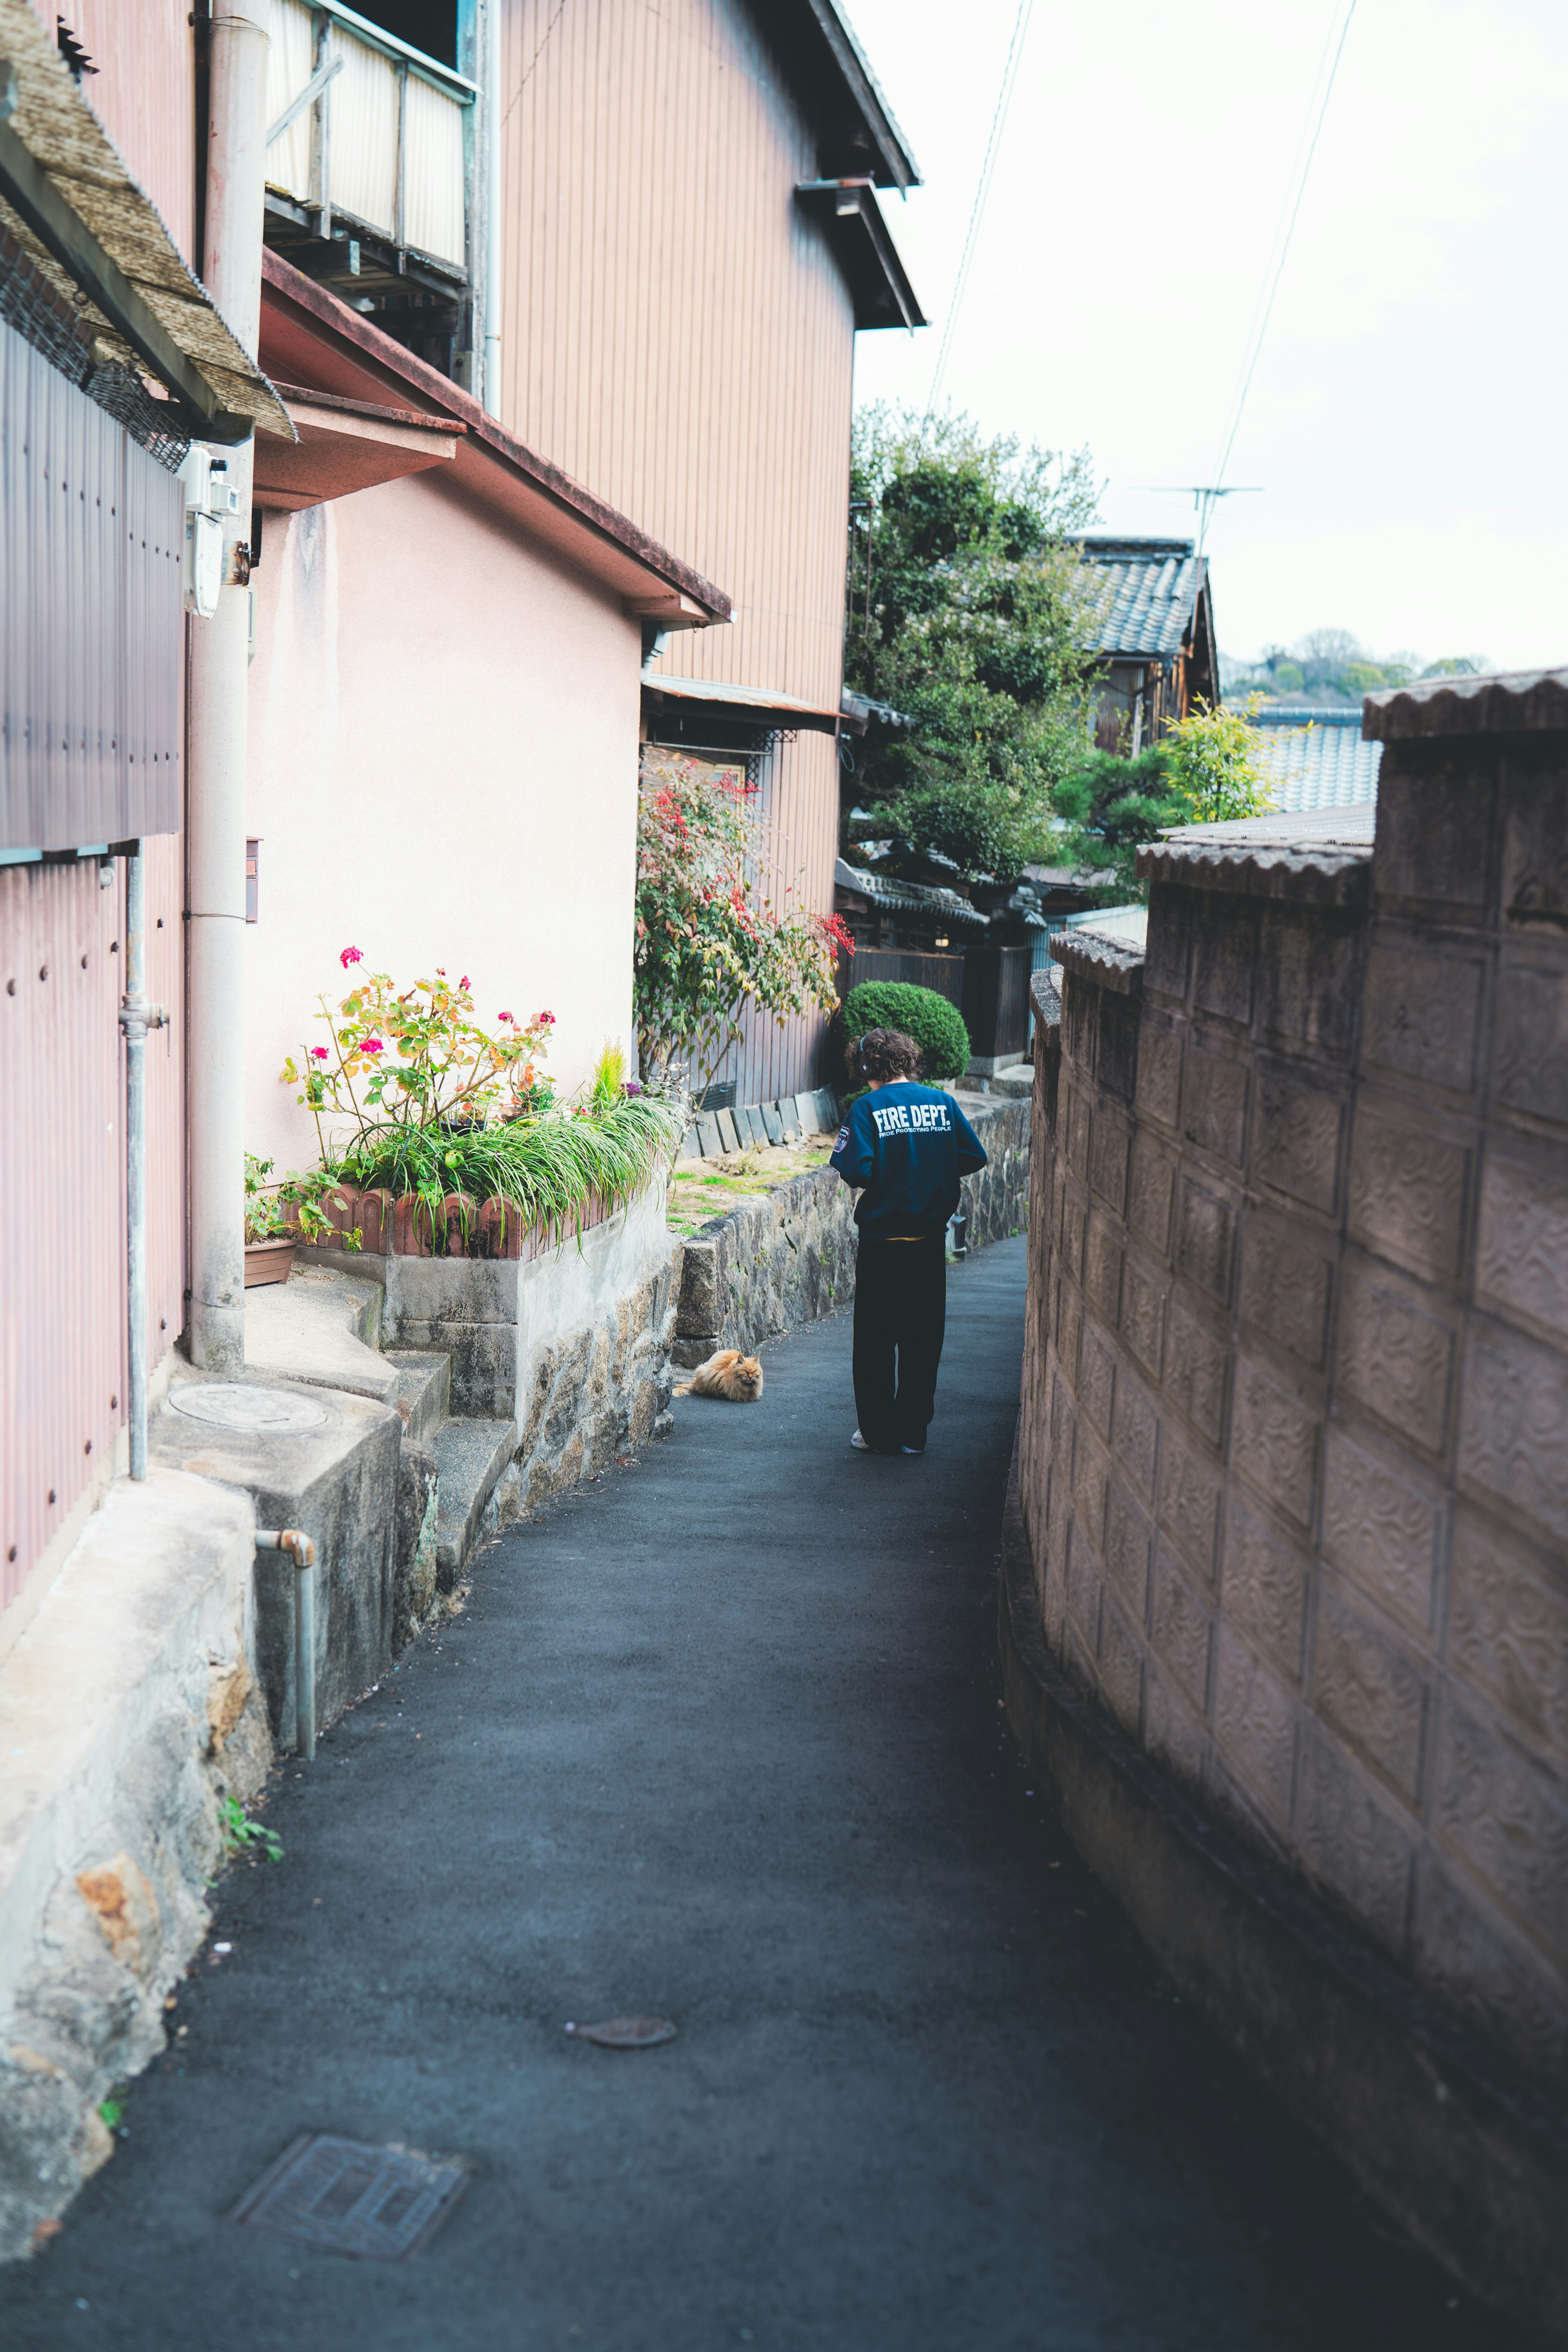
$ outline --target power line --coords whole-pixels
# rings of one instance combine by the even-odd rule
[[[1313,116],[1309,103],[1310,139],[1303,131],[1304,155],[1300,145],[1276,241],[1278,250],[1271,275],[1268,276],[1244,352],[1240,379],[1228,415],[1226,434],[1213,482],[1223,485],[1284,268],[1356,2],[1348,0],[1335,41],[1333,19],[1314,84],[1314,97],[1321,82],[1322,95]],[[1205,530],[1214,501],[1212,496],[1201,517]]]
[[[1020,0],[1018,10],[954,289],[948,310],[925,413],[928,418],[935,409],[947,363],[1013,89],[1034,0]]]

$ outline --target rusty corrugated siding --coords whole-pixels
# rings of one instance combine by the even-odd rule
[[[625,9],[612,0],[507,0],[503,410],[507,427],[634,520],[735,597],[734,625],[672,636],[662,666],[674,674],[731,680],[836,706],[840,698],[853,348],[852,302],[821,229],[800,215],[792,189],[818,173],[815,141],[750,10],[735,0],[661,0],[660,9]],[[803,877],[809,904],[831,911],[838,818],[837,751],[830,738],[804,734],[779,749],[768,793],[776,871]],[[759,1100],[813,1083],[821,1024],[755,1024],[736,1072]]]
[[[0,320],[0,577],[5,584],[0,637],[4,708],[0,746],[0,847],[63,848],[179,830],[183,735],[181,689],[183,491],[180,484],[6,323]]]
[[[7,1600],[112,1448],[122,1404],[122,1097],[117,1020],[120,890],[100,887],[99,866],[90,862],[0,868],[0,1589]]]
[[[123,954],[124,865],[118,861],[106,888],[97,860],[0,867],[0,1608],[12,1597],[72,1507],[110,1459],[125,1405],[124,1058],[118,1024]],[[155,1366],[182,1329],[184,1235],[183,843],[176,835],[148,844],[149,992],[174,1015],[172,1031],[154,1033],[148,1045],[149,1234],[149,1361]]]

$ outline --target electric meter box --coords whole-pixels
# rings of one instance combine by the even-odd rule
[[[206,619],[216,614],[225,570],[225,524],[238,510],[238,492],[227,483],[227,460],[214,457],[206,445],[193,443],[178,471],[184,491],[183,599],[186,611]]]

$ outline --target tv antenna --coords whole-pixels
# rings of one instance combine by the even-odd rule
[[[1198,553],[1202,554],[1209,522],[1218,501],[1228,496],[1241,494],[1260,494],[1264,485],[1207,485],[1146,486],[1154,493],[1191,495],[1198,516]]]

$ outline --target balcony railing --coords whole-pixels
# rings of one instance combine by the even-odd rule
[[[474,84],[331,0],[261,0],[261,14],[270,38],[267,93],[268,242],[314,248],[291,254],[315,276],[362,278],[365,309],[380,309],[385,297],[408,285],[461,300],[470,277]]]

